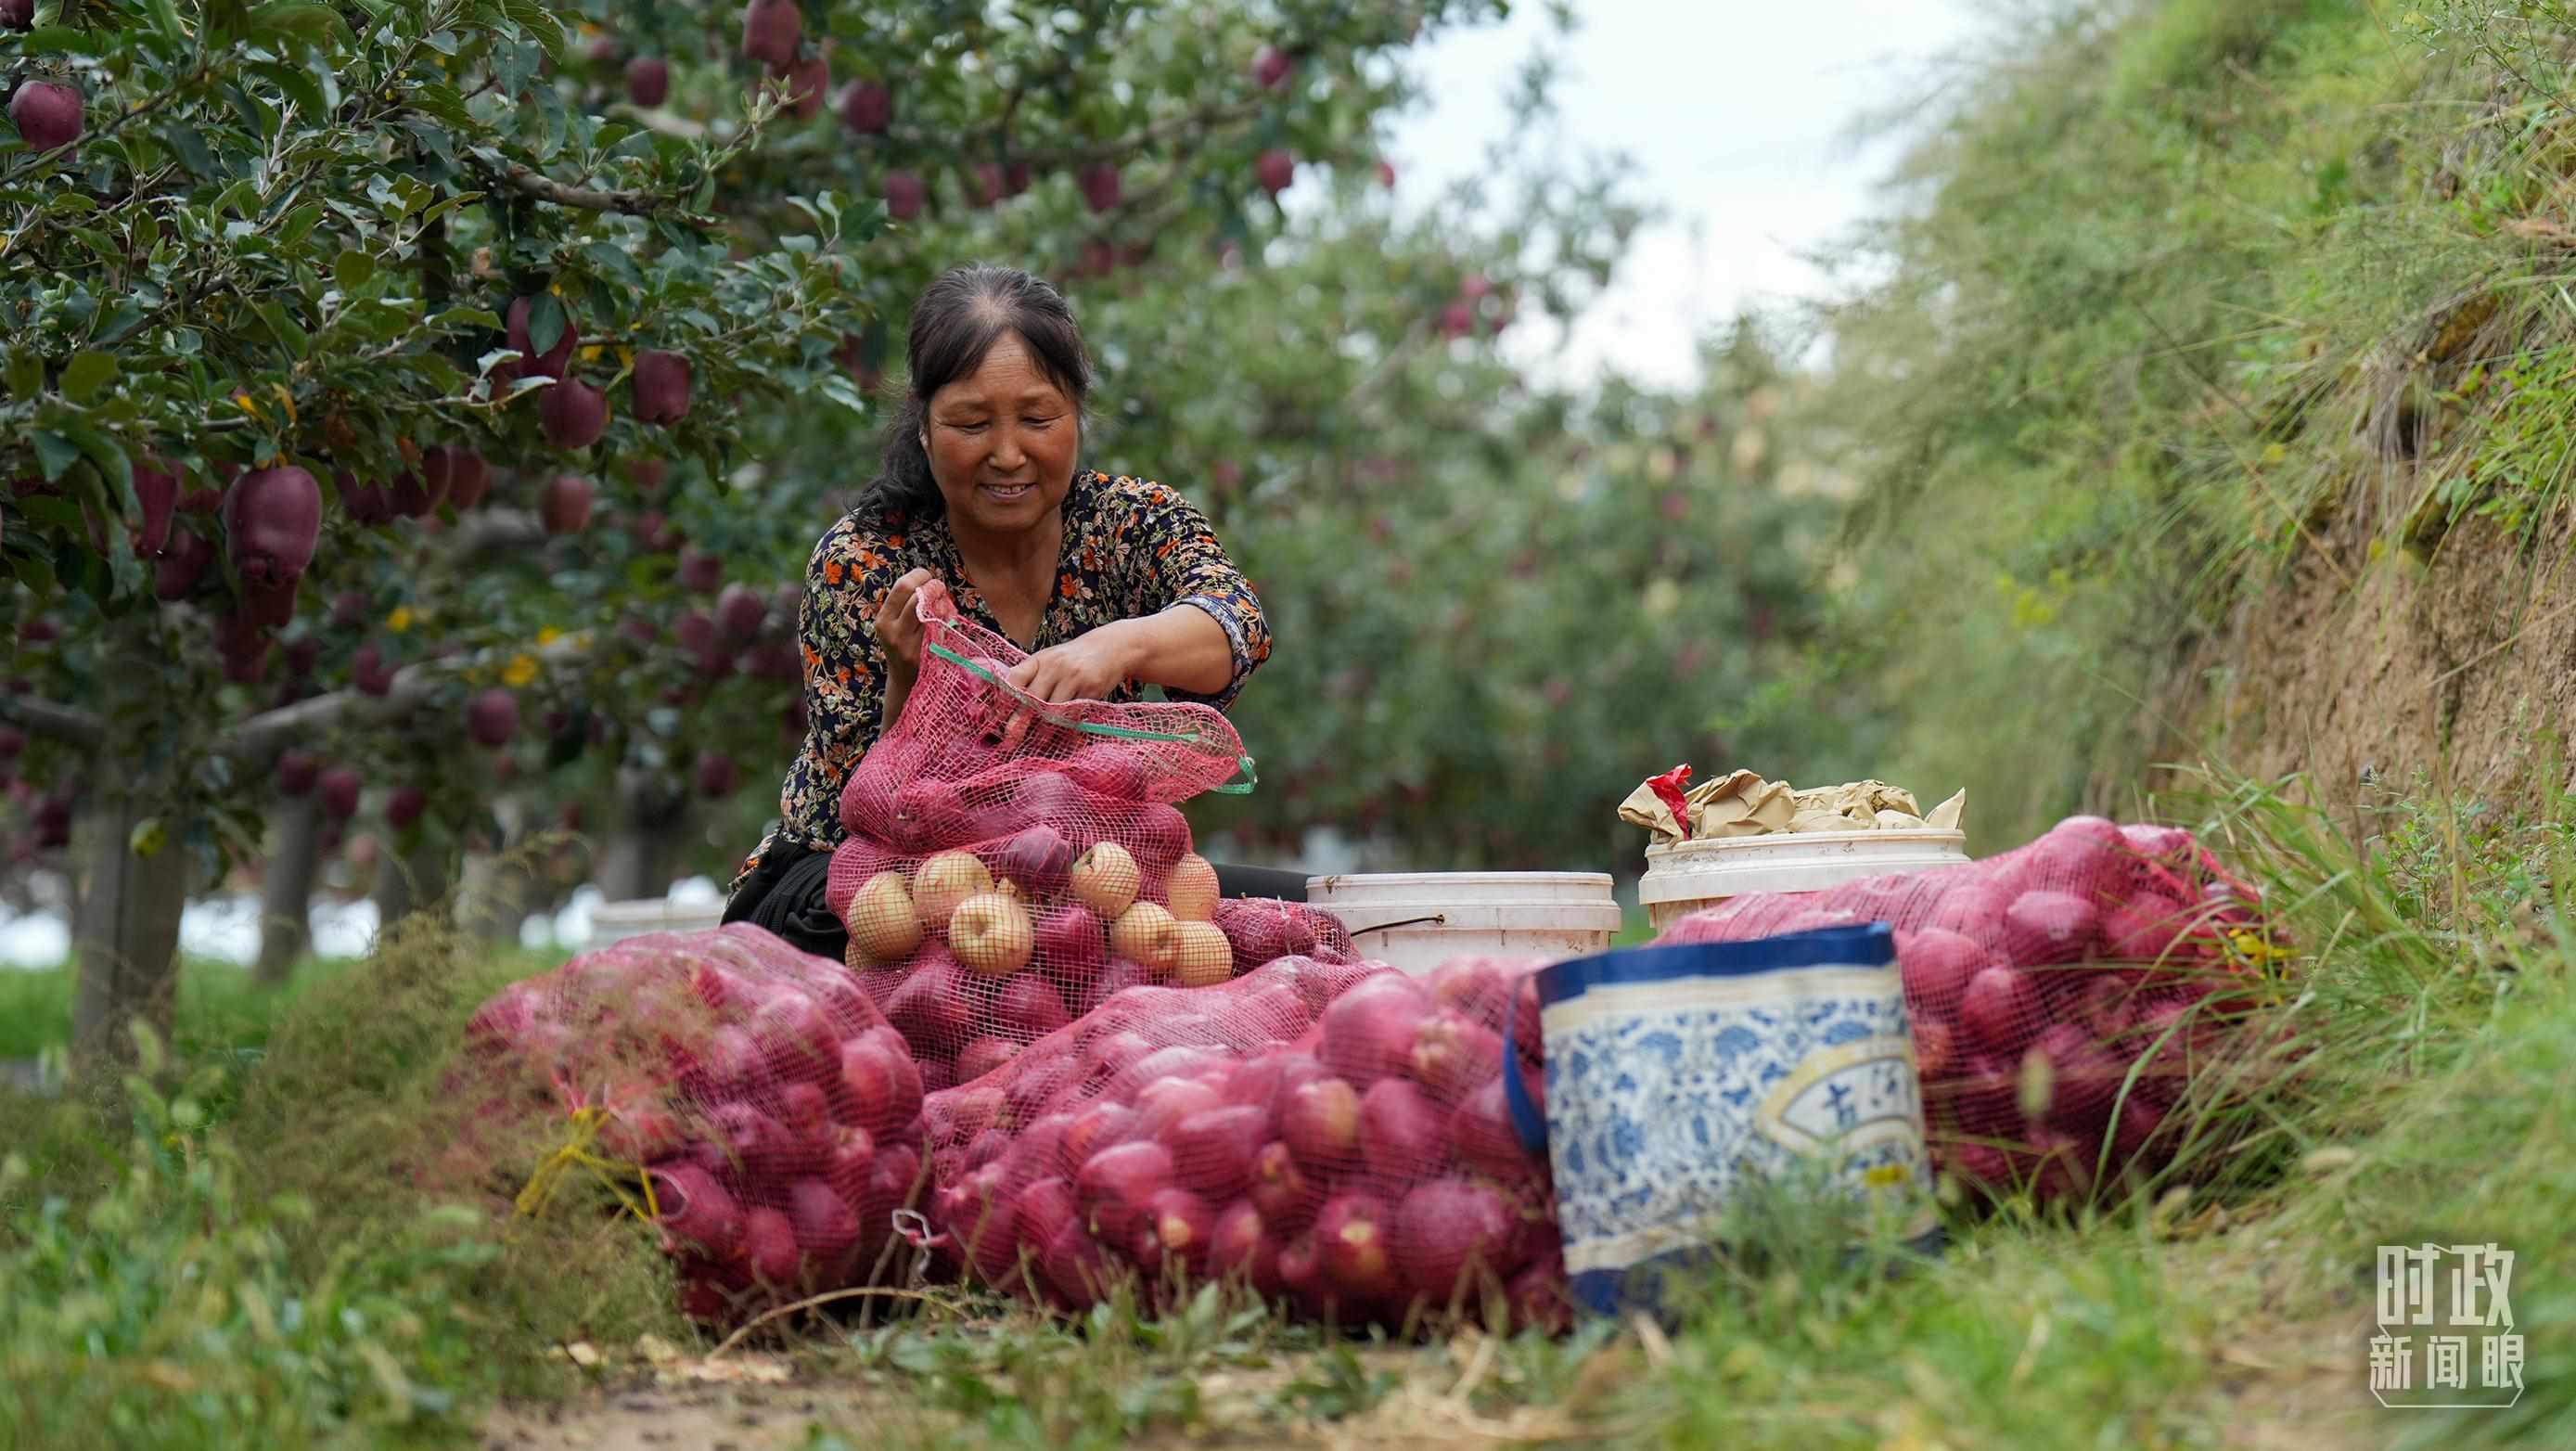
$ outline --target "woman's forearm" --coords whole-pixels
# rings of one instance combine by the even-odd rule
[[[1234,679],[1235,661],[1227,630],[1204,610],[1185,604],[1103,628],[1121,630],[1131,679],[1195,694],[1214,694],[1223,690]]]

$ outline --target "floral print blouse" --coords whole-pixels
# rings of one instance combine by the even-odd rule
[[[882,733],[885,659],[873,627],[879,604],[897,578],[923,566],[948,583],[961,616],[1004,634],[966,572],[945,518],[866,525],[853,511],[824,534],[809,562],[800,622],[808,727],[806,744],[786,775],[780,799],[782,821],[743,863],[733,885],[738,888],[778,841],[824,849],[843,839],[838,802],[849,774]],[[1203,610],[1224,629],[1232,646],[1233,678],[1213,696],[1167,690],[1168,697],[1227,708],[1272,647],[1261,605],[1198,509],[1156,481],[1078,471],[1063,505],[1066,526],[1056,591],[1044,611],[1032,654],[1114,621],[1143,617],[1183,603]],[[1132,685],[1114,699],[1136,699]]]

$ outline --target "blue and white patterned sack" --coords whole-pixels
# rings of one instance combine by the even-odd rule
[[[1821,1162],[1829,1181],[1902,1216],[1901,1234],[1923,1240],[1938,1233],[1913,1048],[1890,928],[1872,923],[1742,942],[1629,949],[1555,964],[1537,974],[1546,1062],[1544,1122],[1514,1073],[1503,1076],[1523,1141],[1550,1154],[1567,1272],[1576,1303],[1600,1315],[1666,1307],[1661,1286],[1668,1275],[1708,1263],[1729,1201],[1754,1177]]]

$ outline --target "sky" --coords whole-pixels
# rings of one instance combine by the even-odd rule
[[[1891,145],[1852,150],[1844,134],[1855,117],[1910,94],[1931,63],[1978,34],[1974,8],[1957,0],[1804,0],[1797,4],[1720,4],[1713,0],[1577,0],[1580,28],[1560,56],[1559,108],[1565,141],[1578,150],[1625,150],[1640,166],[1639,189],[1666,209],[1664,222],[1638,234],[1612,291],[1562,339],[1537,329],[1511,340],[1525,366],[1547,381],[1580,382],[1611,362],[1650,381],[1675,385],[1693,376],[1698,337],[1749,303],[1813,294],[1823,279],[1799,254],[1832,240],[1873,209],[1872,188],[1896,157]],[[1432,104],[1395,128],[1391,150],[1400,192],[1421,195],[1480,166],[1486,140],[1505,125],[1504,88],[1533,47],[1556,44],[1544,4],[1518,0],[1509,21],[1434,35],[1416,55]]]

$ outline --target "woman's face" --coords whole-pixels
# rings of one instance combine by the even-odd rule
[[[1060,508],[1071,484],[1081,432],[1074,402],[1036,367],[1024,342],[1016,333],[1003,333],[974,372],[940,388],[927,400],[922,443],[951,520],[985,533],[1004,535],[1028,531]]]

